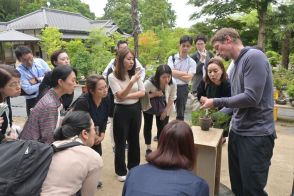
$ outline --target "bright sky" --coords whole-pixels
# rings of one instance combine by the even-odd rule
[[[189,21],[189,17],[193,14],[192,13],[196,11],[196,8],[190,5],[186,5],[186,4],[188,0],[168,0],[171,4],[172,2],[172,9],[176,11],[177,18],[176,22],[176,26],[179,27],[184,27],[188,28],[189,27],[195,23],[195,21]],[[90,8],[91,11],[94,12],[97,17],[101,17],[104,13],[103,7],[104,8],[107,2],[107,0],[82,0],[82,2],[89,4]]]

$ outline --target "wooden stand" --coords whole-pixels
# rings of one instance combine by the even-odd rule
[[[193,131],[195,147],[197,152],[197,159],[196,166],[194,172],[199,176],[206,180],[209,186],[209,195],[212,196],[219,194],[220,175],[221,163],[222,144],[222,140],[223,129],[210,128],[209,131],[202,131],[199,126],[192,126],[192,131]]]

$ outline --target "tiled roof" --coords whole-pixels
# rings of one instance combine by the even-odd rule
[[[6,28],[7,23],[5,22],[0,22],[0,31],[2,31],[6,30],[7,26]]]
[[[20,32],[13,30],[6,30],[8,31],[4,31],[0,32],[0,41],[38,41],[41,40],[37,38]]]
[[[110,35],[117,30],[123,34],[123,32],[119,30],[119,28],[113,21],[109,20],[92,20],[78,13],[76,13],[60,10],[45,8],[41,8],[41,9],[20,17],[10,21],[6,23],[6,29],[4,24],[0,23],[0,30],[11,29],[20,30],[37,29],[41,29],[48,26],[51,27],[56,27],[62,31],[66,31],[75,32],[73,31],[82,32],[90,32],[91,29],[96,28],[105,28]]]

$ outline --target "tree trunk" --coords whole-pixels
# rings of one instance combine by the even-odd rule
[[[139,22],[138,9],[138,0],[133,0],[131,1],[132,9],[132,14],[133,28],[134,44],[135,54],[136,58],[139,58],[138,47],[138,37],[140,30]]]
[[[265,49],[265,45],[266,29],[266,13],[267,9],[265,8],[260,8],[258,11],[259,27],[258,37],[258,41],[257,45],[263,49],[264,52]]]
[[[286,69],[288,69],[289,62],[290,48],[291,37],[291,33],[290,31],[286,31],[285,35],[282,41],[282,67]]]

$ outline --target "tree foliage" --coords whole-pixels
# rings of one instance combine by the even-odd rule
[[[191,18],[195,18],[199,17],[203,15],[207,15],[212,16],[216,19],[222,18],[226,18],[229,15],[235,14],[248,13],[252,11],[252,10],[256,10],[257,12],[258,19],[259,23],[258,40],[258,45],[264,48],[265,44],[266,19],[267,15],[268,6],[272,3],[276,3],[276,1],[274,0],[259,0],[255,1],[237,0],[189,0],[188,3],[193,5],[197,7],[201,7],[202,8],[200,12],[196,13],[193,14]]]
[[[170,28],[175,26],[176,15],[174,10],[172,10],[171,5],[167,0],[138,0],[138,6],[140,14],[140,21],[143,31],[151,30],[156,31],[163,28]],[[133,32],[132,25],[131,4],[131,0],[108,0],[106,5],[104,9],[104,14],[103,19],[111,19],[125,32],[130,34]]]
[[[270,18],[269,26],[271,27],[273,33],[274,39],[280,45],[282,56],[282,66],[286,69],[288,69],[290,58],[289,58],[291,51],[291,49],[294,50],[291,47],[291,43],[293,42],[294,32],[294,13],[293,11],[294,7],[294,3],[286,5],[281,5],[275,10],[271,13]]]
[[[172,29],[166,28],[168,29],[163,29],[157,32],[155,32],[151,30],[141,33],[139,39],[139,50],[140,56],[139,60],[142,61],[143,64],[147,66],[155,64],[160,64],[167,63],[167,59],[170,55],[175,54],[178,52],[179,48],[179,43],[180,37],[186,34],[190,34],[187,29],[182,28],[178,28]],[[131,49],[134,45],[133,40],[130,40],[129,46]]]
[[[141,17],[141,23],[144,30],[152,30],[156,31],[163,28],[171,28],[175,26],[176,17],[175,12],[172,8],[171,3],[170,3],[166,0],[142,0],[142,1],[139,7],[140,7]]]
[[[111,37],[106,36],[105,31],[104,31],[100,29],[96,29],[91,31],[88,39],[85,44],[86,44],[89,49],[91,53],[91,60],[90,64],[92,65],[93,71],[94,71],[101,74],[104,69],[108,64],[113,55],[111,52],[111,48],[115,45],[114,44]]]
[[[131,34],[133,30],[132,27],[131,5],[131,1],[129,0],[108,0],[108,1],[104,9],[104,17],[103,15],[102,19],[110,19],[112,20],[119,26],[121,30],[127,33]]]
[[[91,62],[91,55],[89,51],[87,49],[84,44],[80,39],[75,39],[77,40],[71,40],[71,41],[67,43],[65,48],[71,60],[71,66],[77,69],[78,71],[78,75],[81,76],[85,76],[85,77],[91,73],[94,69]]]
[[[151,31],[146,31],[140,35],[139,42],[139,44],[140,62],[145,65],[148,64],[156,64],[154,63],[158,60],[158,56],[160,53],[160,49],[159,47],[160,41],[158,37],[155,32]]]
[[[8,21],[24,15],[39,9],[42,7],[47,7],[47,2],[50,2],[50,8],[58,9],[78,13],[80,13],[85,16],[92,19],[95,19],[95,14],[90,11],[89,7],[90,6],[86,4],[81,2],[81,0],[0,0],[0,21]]]
[[[77,13],[81,13],[82,15],[87,17],[91,19],[95,19],[95,14],[90,11],[89,6],[88,4],[81,2],[81,0],[42,0],[43,2],[43,6],[46,6],[47,1],[51,3],[50,8],[58,9],[68,11]]]
[[[53,52],[59,49],[63,48],[63,47],[65,43],[61,38],[62,38],[62,34],[57,28],[53,27],[47,27],[44,29],[42,29],[40,37],[41,39],[41,44],[42,50],[44,50],[47,54],[47,59],[50,57]]]

